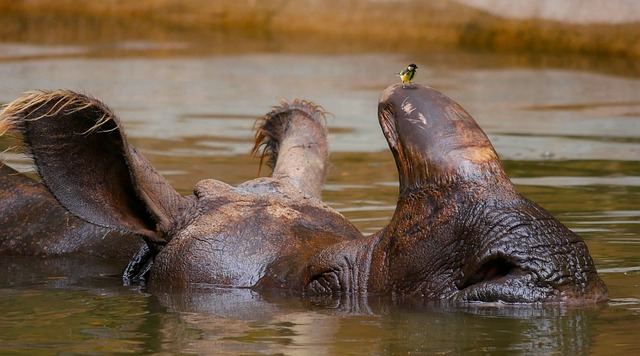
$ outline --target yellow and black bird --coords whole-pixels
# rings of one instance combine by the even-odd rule
[[[416,64],[412,63],[407,66],[407,67],[397,74],[400,78],[401,78],[404,88],[406,83],[411,83],[411,81],[415,78],[417,69],[418,68]]]

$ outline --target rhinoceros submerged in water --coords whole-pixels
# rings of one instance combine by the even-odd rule
[[[101,249],[106,241],[133,257],[124,274],[126,284],[144,277],[155,288],[178,290],[200,284],[261,290],[283,290],[306,295],[367,294],[373,293],[470,302],[595,302],[607,299],[607,289],[599,277],[584,241],[539,206],[521,196],[505,174],[495,150],[476,122],[455,102],[434,89],[418,85],[405,89],[399,84],[384,89],[379,102],[378,119],[398,167],[400,186],[397,208],[389,224],[374,235],[364,236],[345,218],[320,200],[327,164],[327,142],[322,109],[309,101],[296,101],[275,107],[259,124],[254,150],[263,149],[273,169],[271,177],[254,179],[234,187],[213,179],[199,181],[192,196],[181,197],[145,158],[126,140],[120,121],[110,109],[96,99],[69,91],[34,92],[9,104],[2,113],[2,130],[18,133],[34,160],[42,184],[35,183],[4,166],[0,178],[0,193],[9,206],[0,210],[0,253],[44,255],[103,251],[105,257],[118,254]],[[32,231],[27,237],[21,236],[21,229]],[[46,201],[46,210],[36,202]]]

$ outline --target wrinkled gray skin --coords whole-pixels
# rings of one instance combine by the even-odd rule
[[[383,91],[379,105],[379,121],[398,165],[400,184],[399,202],[390,224],[378,233],[364,238],[345,218],[319,201],[326,170],[327,146],[321,111],[309,102],[286,103],[266,115],[257,132],[256,149],[262,145],[274,170],[271,178],[259,178],[234,187],[212,179],[197,183],[193,196],[180,197],[142,155],[127,143],[117,118],[106,106],[94,99],[67,91],[37,92],[12,103],[3,113],[6,128],[22,133],[44,184],[64,208],[81,220],[106,229],[142,237],[146,243],[131,263],[124,275],[140,277],[150,268],[150,284],[159,289],[181,289],[200,284],[252,288],[258,290],[282,289],[307,295],[325,295],[375,293],[464,301],[542,302],[546,301],[593,302],[607,299],[607,293],[583,241],[540,207],[520,196],[507,178],[493,147],[473,119],[458,105],[434,89],[418,86],[406,89],[397,84]]]
[[[496,301],[519,302],[556,301],[599,301],[607,298],[607,289],[597,274],[593,261],[583,240],[563,225],[542,208],[521,196],[506,176],[498,157],[487,137],[470,115],[456,103],[434,89],[419,86],[406,90],[395,84],[381,94],[378,110],[379,121],[395,158],[400,180],[400,196],[394,216],[388,226],[373,237],[377,248],[373,253],[371,265],[379,267],[370,271],[369,291],[424,295],[430,298],[443,298],[466,301]]]
[[[102,244],[102,237],[116,246],[122,242],[112,237],[129,235],[136,244],[143,238],[149,249],[142,249],[132,260],[125,277],[134,280],[144,276],[151,260],[156,260],[151,273],[154,285],[180,289],[198,283],[243,287],[250,287],[268,280],[270,286],[281,287],[289,283],[291,274],[300,274],[306,260],[328,246],[344,240],[362,238],[360,232],[340,214],[320,201],[321,188],[326,174],[327,146],[323,112],[310,102],[284,103],[266,116],[258,134],[258,146],[263,145],[274,169],[272,177],[255,179],[235,187],[213,180],[199,181],[192,196],[181,197],[143,156],[127,143],[119,121],[105,105],[92,98],[69,91],[60,90],[52,92],[35,92],[17,100],[4,109],[0,128],[20,135],[34,162],[44,185],[39,185],[25,177],[5,174],[0,182],[15,183],[7,192],[13,191],[25,181],[36,187],[56,211],[66,218],[67,210],[72,220],[87,230],[84,242],[96,248]],[[78,240],[76,230],[60,228],[52,233],[50,244]],[[23,218],[37,214],[39,197],[34,197],[33,212],[21,211],[20,215],[0,217],[20,225]],[[13,247],[17,237],[3,242],[5,253],[24,254],[22,250]],[[41,227],[39,236],[29,237],[31,246],[41,246],[48,231]],[[24,204],[28,197],[23,193],[16,199],[9,193],[3,193],[3,200]],[[48,248],[30,254],[48,255]],[[12,224],[8,222],[0,227],[1,234]],[[53,216],[55,225],[68,226]],[[126,245],[130,257],[136,252]]]

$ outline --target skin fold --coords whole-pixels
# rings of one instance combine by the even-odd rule
[[[471,301],[535,302],[540,301],[599,301],[607,298],[606,287],[599,277],[584,241],[536,204],[521,196],[507,177],[495,151],[484,133],[470,115],[456,103],[436,90],[421,85],[409,90],[397,85],[386,88],[381,95],[378,108],[380,124],[395,158],[400,180],[400,195],[397,207],[390,224],[378,234],[378,246],[371,263],[377,267],[370,277],[370,290],[423,295],[427,297]]]
[[[120,121],[108,107],[94,98],[69,91],[34,92],[9,104],[2,112],[0,131],[18,132],[33,159],[43,184],[23,183],[23,177],[2,171],[0,191],[4,199],[15,197],[12,186],[33,186],[36,194],[57,203],[59,211],[91,229],[115,233],[141,244],[127,249],[133,257],[124,273],[125,284],[144,280],[159,290],[180,290],[202,285],[247,288],[264,291],[283,290],[297,294],[322,296],[380,294],[471,302],[595,302],[607,299],[606,287],[599,277],[584,241],[534,203],[521,196],[506,176],[496,153],[483,131],[463,108],[436,90],[418,85],[404,89],[400,83],[384,89],[379,102],[379,121],[397,164],[400,186],[397,208],[388,226],[373,235],[364,236],[345,218],[320,200],[327,168],[328,152],[323,109],[308,101],[283,102],[258,121],[254,153],[266,159],[273,172],[271,177],[257,178],[234,187],[211,178],[196,184],[193,195],[181,197],[145,158],[127,141]],[[75,241],[77,246],[95,244],[89,231]],[[5,252],[21,253],[7,238],[0,243]],[[0,210],[0,220],[18,221]],[[19,197],[9,201],[16,205],[29,200]],[[61,220],[57,215],[44,215],[44,219]]]

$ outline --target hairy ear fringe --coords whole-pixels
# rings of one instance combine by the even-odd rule
[[[280,145],[286,136],[290,124],[297,114],[302,114],[303,116],[320,123],[326,131],[326,116],[328,113],[320,106],[308,100],[296,99],[291,103],[283,99],[280,99],[280,105],[274,107],[263,117],[258,119],[254,125],[255,135],[254,145],[251,150],[251,155],[260,158],[260,169],[261,169],[265,156],[268,157],[267,164],[273,170],[277,162]]]
[[[68,90],[63,89],[50,91],[44,90],[37,90],[26,92],[25,95],[4,106],[0,112],[0,136],[10,132],[24,132],[24,122],[42,120],[40,119],[55,117],[63,113],[68,115],[93,107],[98,111],[103,113],[102,117],[96,121],[95,125],[81,134],[87,134],[99,129],[103,125],[114,118],[113,111],[101,102],[95,98]]]
[[[26,123],[48,118],[53,118],[62,114],[68,115],[91,108],[102,114],[92,127],[80,134],[86,135],[98,130],[106,123],[113,120],[117,125],[109,130],[115,130],[119,128],[118,121],[114,119],[113,111],[100,101],[92,97],[64,89],[57,90],[36,90],[25,92],[23,96],[3,106],[0,112],[0,136],[10,136],[15,138],[22,144],[11,148],[16,151],[30,154],[29,142],[26,136]]]

